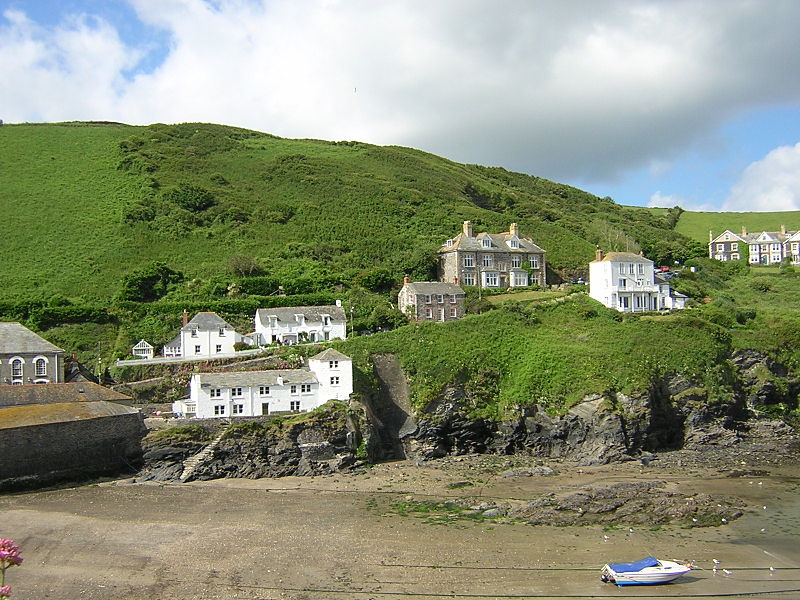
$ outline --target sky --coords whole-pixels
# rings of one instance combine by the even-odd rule
[[[285,137],[342,140],[415,147],[459,162],[498,166],[576,186],[624,205],[681,207],[693,211],[800,211],[800,0],[0,0],[0,116],[6,123],[105,120],[132,124],[206,122],[238,126]]]

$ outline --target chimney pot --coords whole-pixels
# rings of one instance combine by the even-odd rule
[[[473,237],[473,230],[471,221],[468,220],[463,222],[462,231],[464,236],[467,237]]]
[[[188,310],[184,309],[182,314],[182,318],[183,326],[184,326],[188,325],[189,319]]]
[[[745,226],[742,226],[742,235],[745,236],[748,234],[747,230]]]
[[[781,225],[781,233],[782,235],[786,235],[786,227],[785,225]]]
[[[598,260],[598,261],[603,259],[603,253],[599,246],[597,246],[596,249],[596,255],[595,259]]]

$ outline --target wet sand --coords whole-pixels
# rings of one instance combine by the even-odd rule
[[[183,484],[139,484],[124,480],[70,488],[0,496],[1,536],[16,540],[26,561],[6,574],[16,600],[134,599],[255,599],[482,598],[743,597],[755,593],[778,599],[800,598],[800,469],[795,465],[773,465],[760,476],[738,476],[713,468],[680,468],[665,455],[644,470],[635,462],[589,468],[555,464],[557,476],[507,478],[485,469],[485,459],[460,459],[416,465],[407,461],[378,465],[359,475],[249,480],[221,480]],[[746,508],[744,516],[722,527],[601,528],[533,526],[517,522],[457,520],[436,524],[418,514],[402,514],[394,507],[398,502],[467,498],[518,505],[547,492],[615,482],[647,479],[666,481],[669,487],[687,495],[705,492],[721,498],[734,497]],[[607,561],[632,561],[647,555],[692,561],[698,568],[674,584],[653,587],[619,588],[599,581],[599,568]],[[460,481],[472,482],[468,487],[449,487]],[[721,561],[716,575],[712,572],[713,559]]]

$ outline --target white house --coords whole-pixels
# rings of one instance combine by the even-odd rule
[[[138,358],[145,359],[152,359],[154,356],[154,347],[145,340],[141,339],[132,349],[131,353]]]
[[[254,340],[256,344],[263,346],[273,343],[290,344],[295,344],[303,342],[317,342],[335,339],[346,339],[347,316],[341,306],[341,302],[337,301],[336,305],[305,307],[286,307],[263,309],[257,309],[255,316],[255,329]]]
[[[243,335],[237,333],[230,325],[215,313],[211,312],[199,312],[189,322],[184,312],[184,324],[177,337],[163,347],[163,353],[164,357],[211,357],[218,354],[230,354],[235,352],[234,344],[238,342],[249,342]]]
[[[608,307],[624,312],[639,312],[673,308],[685,308],[686,296],[671,290],[668,281],[656,276],[653,261],[638,254],[623,252],[611,252],[605,255],[598,249],[596,259],[589,264],[590,296]]]
[[[235,372],[203,373],[194,374],[191,378],[189,388],[189,399],[173,403],[173,412],[196,418],[244,417],[264,416],[275,413],[309,411],[322,405],[331,399],[344,400],[349,398],[353,390],[352,359],[334,349],[328,349],[308,359],[308,366],[298,369]]]

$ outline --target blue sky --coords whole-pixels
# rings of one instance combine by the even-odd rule
[[[437,0],[427,3],[411,0],[0,0],[0,117],[9,123],[78,120],[112,120],[130,123],[205,121],[245,127],[286,137],[307,137],[412,146],[461,162],[495,165],[570,184],[629,205],[681,206],[694,210],[800,210],[800,51],[796,42],[800,5],[796,0],[573,0],[562,2],[543,0]]]

